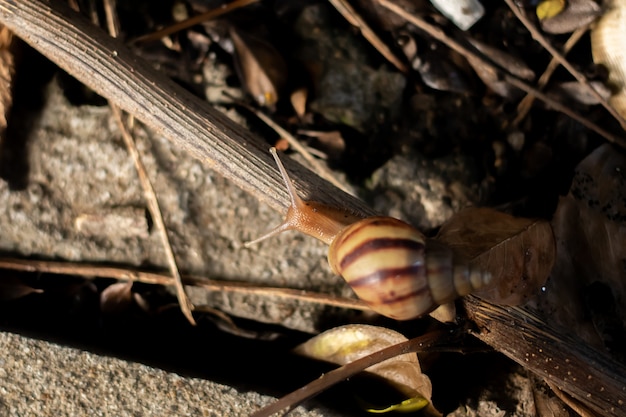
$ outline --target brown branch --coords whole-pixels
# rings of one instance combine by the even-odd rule
[[[527,94],[520,102],[517,107],[518,114],[511,124],[514,128],[518,126],[520,122],[524,119],[531,109],[535,98],[531,94]],[[537,81],[537,89],[541,91],[547,84],[550,78],[559,65],[558,60],[553,56],[544,72]],[[563,54],[566,55],[576,44],[580,39],[588,30],[589,26],[587,25],[576,30],[567,40],[563,47]]]
[[[72,10],[62,1],[17,0],[0,0],[0,22],[41,53],[89,87],[144,123],[188,153],[233,182],[237,186],[277,210],[286,210],[289,200],[268,150],[270,146],[205,102],[199,99],[154,69],[119,41],[109,36]],[[339,191],[289,158],[285,158],[285,164],[293,176],[295,184],[304,194],[328,204],[343,206],[360,213],[373,214],[373,210],[357,199]]]
[[[179,303],[182,313],[192,325],[196,324],[192,314],[193,306],[186,294],[184,288],[174,253],[172,248],[167,230],[156,194],[140,156],[134,141],[124,122],[122,114],[118,107],[113,104],[109,104],[111,108],[119,127],[124,142],[134,164],[143,192],[149,211],[157,228],[162,244],[168,266],[173,279],[173,284]]]
[[[230,3],[226,4],[221,7],[213,9],[195,16],[193,16],[185,20],[166,27],[160,30],[144,35],[133,40],[132,43],[142,43],[154,41],[204,22],[211,20],[240,8],[244,7],[257,2],[260,0],[235,0]]]
[[[167,262],[171,273],[174,279],[174,286],[180,308],[183,314],[192,325],[197,325],[192,315],[193,305],[185,292],[181,277],[169,238],[156,193],[148,175],[137,148],[133,137],[129,131],[128,126],[131,122],[129,121],[125,123],[121,110],[114,103],[108,102],[111,108],[121,133],[123,140],[132,159],[147,203],[148,209],[154,221],[161,239]],[[119,22],[115,10],[115,0],[104,0],[104,7],[108,31],[111,36],[117,38],[119,34],[118,30]]]
[[[14,270],[19,271],[80,276],[86,279],[103,278],[110,278],[125,281],[134,281],[149,284],[166,286],[173,285],[173,277],[164,274],[120,267],[105,266],[94,264],[8,258],[0,258],[0,269]],[[182,281],[185,285],[197,287],[209,291],[252,295],[268,297],[274,297],[335,307],[366,311],[370,309],[358,300],[309,291],[277,287],[260,286],[244,282],[215,280],[189,275],[182,275]]]
[[[470,296],[464,299],[464,305],[469,317],[478,327],[477,337],[500,352],[557,387],[582,404],[602,416],[626,416],[626,368],[602,353],[592,348],[566,330],[553,327],[535,313],[526,309],[493,305]]]
[[[358,28],[363,36],[372,46],[401,72],[405,74],[409,73],[409,69],[405,63],[395,56],[395,55],[391,50],[378,36],[353,8],[347,0],[328,0],[335,8],[349,23]]]

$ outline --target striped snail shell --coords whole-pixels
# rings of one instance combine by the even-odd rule
[[[328,261],[333,271],[344,278],[360,299],[376,312],[384,316],[399,320],[409,320],[430,312],[442,304],[450,302],[487,285],[491,279],[491,275],[456,260],[453,251],[442,243],[429,239],[409,224],[395,218],[379,216],[363,218],[344,210],[312,201],[303,201],[297,194],[295,188],[273,147],[270,151],[274,157],[287,188],[291,201],[291,205],[283,223],[265,235],[245,245],[251,245],[286,230],[297,230],[329,244]]]

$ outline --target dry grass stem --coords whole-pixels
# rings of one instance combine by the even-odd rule
[[[409,70],[405,63],[399,59],[360,16],[346,0],[328,0],[344,18],[351,24],[359,29],[366,40],[402,73],[406,74]]]
[[[245,106],[260,119],[271,128],[282,138],[286,140],[292,148],[302,155],[309,164],[313,171],[336,187],[349,194],[351,193],[341,182],[336,179],[330,171],[321,164],[318,161],[300,142],[300,141],[262,112],[250,106]]]
[[[260,0],[235,0],[235,1],[204,13],[197,15],[154,32],[140,37],[133,40],[132,43],[137,43],[154,41],[206,21],[210,20],[251,4],[258,2]]]
[[[164,274],[119,267],[104,266],[92,264],[5,258],[0,258],[0,268],[9,270],[78,276],[88,279],[103,278],[110,278],[125,281],[131,281],[163,286],[174,285],[172,277]],[[365,311],[370,310],[360,300],[338,297],[312,291],[254,285],[246,282],[212,280],[192,275],[185,275],[181,278],[184,284],[203,289],[207,291],[252,295],[263,297],[273,297],[334,307]]]
[[[512,123],[511,123],[513,127],[517,127],[526,116],[531,109],[535,98],[532,94],[527,94],[520,102],[517,108],[518,114]],[[540,91],[546,86],[550,78],[559,65],[559,61],[553,56],[544,72],[537,81],[537,87]],[[586,33],[589,28],[589,25],[576,29],[568,39],[564,45],[563,50],[563,54],[565,55],[575,46],[582,36]]]

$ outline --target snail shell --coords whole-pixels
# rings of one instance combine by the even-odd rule
[[[398,320],[406,320],[416,318],[429,312],[441,305],[485,286],[491,279],[491,275],[458,261],[450,247],[428,238],[409,224],[395,218],[378,216],[361,218],[343,210],[312,201],[306,202],[299,198],[294,187],[277,155],[276,150],[272,147],[271,152],[277,163],[286,185],[292,202],[284,222],[269,233],[247,244],[247,246],[286,230],[297,230],[330,244],[328,255],[329,264],[335,273],[342,276],[362,301],[379,314]]]

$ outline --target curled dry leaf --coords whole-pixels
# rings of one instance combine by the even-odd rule
[[[531,81],[535,78],[535,74],[522,60],[515,57],[510,54],[481,42],[475,39],[467,38],[476,49],[495,63],[510,73],[520,78]],[[492,90],[497,94],[503,97],[511,98],[518,90],[503,80],[499,73],[492,68],[487,66],[480,60],[471,57],[467,57],[467,61],[472,67],[480,79]]]
[[[593,0],[569,0],[567,3],[562,0],[551,0],[543,2],[537,6],[537,15],[539,18],[542,29],[547,33],[558,34],[570,33],[594,21],[601,13],[601,9],[597,2]]]
[[[296,348],[295,352],[304,356],[340,365],[346,364],[390,346],[407,340],[402,334],[386,328],[361,324],[341,326],[327,331],[313,338]],[[406,405],[422,404],[422,408],[430,403],[430,399],[432,395],[432,386],[429,378],[421,372],[420,366],[416,353],[411,353],[398,356],[375,365],[367,369],[368,372],[381,378],[409,399]],[[441,415],[429,404],[426,412],[431,415]],[[392,405],[388,410],[400,411],[399,405]]]
[[[613,349],[607,341],[624,343],[626,323],[626,270],[623,263],[626,258],[626,203],[624,199],[626,192],[626,155],[608,144],[600,147],[579,164],[568,195],[560,200],[553,221],[558,253],[554,271],[540,300],[546,315],[561,325],[571,329],[589,343],[598,346],[603,344],[612,352],[626,352],[626,347],[622,346]],[[612,331],[604,327],[611,321],[621,323]],[[604,337],[608,330],[610,338]]]
[[[549,91],[549,93],[558,96],[556,97],[564,102],[573,101],[586,105],[595,105],[600,103],[600,101],[596,96],[591,93],[587,87],[576,81],[570,81],[561,83],[555,86],[555,88]],[[600,96],[607,100],[611,97],[611,93],[605,85],[597,81],[594,81],[589,84],[600,94]]]
[[[230,33],[235,49],[235,63],[242,82],[247,90],[260,105],[271,108],[276,104],[287,79],[287,66],[283,58],[273,46],[265,41],[231,27]]]
[[[290,98],[292,106],[296,112],[297,116],[301,118],[305,116],[306,112],[306,108],[308,93],[307,87],[301,87],[296,89],[291,93]]]
[[[133,299],[132,289],[133,281],[128,281],[126,282],[119,282],[109,286],[103,290],[100,296],[100,303],[101,311],[108,314],[112,314],[124,312],[126,310],[132,305],[134,298]]]
[[[555,259],[555,244],[551,226],[547,221],[519,218],[487,208],[468,208],[458,213],[443,225],[437,237],[467,258],[471,263],[479,266],[493,275],[493,284],[475,294],[494,303],[509,305],[520,305],[536,294],[544,284],[550,273]]]
[[[626,118],[626,0],[610,0],[605,2],[606,6],[606,10],[604,14],[598,21],[591,33],[591,38],[593,59],[595,63],[604,65],[609,71],[608,85],[613,91],[613,95],[609,101],[619,114]]]

